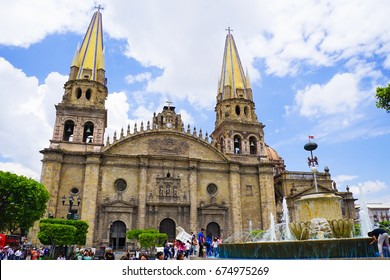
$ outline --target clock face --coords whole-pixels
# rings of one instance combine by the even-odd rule
[[[166,125],[167,128],[172,128],[172,124],[169,122],[167,122]]]

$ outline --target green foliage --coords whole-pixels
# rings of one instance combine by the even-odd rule
[[[390,234],[390,221],[382,221],[384,222],[379,222],[379,227],[385,229],[388,234]]]
[[[157,233],[159,232],[155,229],[132,229],[134,230],[127,231],[126,234],[127,238],[130,239],[136,239],[138,242],[139,238],[139,235],[145,233]]]
[[[45,245],[50,245],[54,246],[56,245],[60,246],[69,245],[73,244],[74,238],[76,231],[76,227],[69,225],[60,224],[40,223],[39,228],[40,226],[40,230],[38,233],[38,237],[41,243]]]
[[[360,225],[359,223],[355,223],[354,225],[354,229],[353,234],[355,236],[361,236],[361,230]]]
[[[144,233],[140,234],[138,239],[140,243],[142,248],[152,248],[158,246],[163,246],[168,237],[166,236],[168,235],[164,233],[154,232],[153,233],[147,232],[148,233]]]
[[[127,231],[126,235],[128,239],[135,239],[140,242],[141,247],[144,248],[152,248],[156,246],[163,246],[168,237],[167,234],[163,233],[159,233],[156,229],[132,229],[134,230]]]
[[[258,229],[256,230],[252,230],[250,233],[252,237],[260,239],[265,232],[264,230]]]
[[[390,113],[390,84],[388,84],[388,86],[384,88],[378,87],[376,90],[376,96],[377,100],[376,104],[377,108],[385,109],[388,112],[386,113]]]
[[[139,236],[139,235],[143,233],[143,230],[139,229],[134,229],[126,232],[126,237],[131,240],[132,239],[134,239],[138,240]]]
[[[75,234],[74,232],[72,243],[69,244],[72,244],[85,245],[86,241],[86,235],[88,231],[89,226],[87,222],[80,220],[75,220],[55,219],[42,219],[40,222],[40,226],[43,224],[50,224],[63,225],[72,226],[77,229],[76,230]]]
[[[8,172],[0,171],[0,231],[7,231],[13,233],[20,229],[22,232],[27,230],[32,227],[34,222],[40,219],[44,214],[46,209],[46,205],[50,197],[49,193],[43,185],[34,180]]]

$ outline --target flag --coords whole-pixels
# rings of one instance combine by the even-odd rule
[[[314,139],[315,137],[311,135],[309,135],[308,138],[310,139]]]

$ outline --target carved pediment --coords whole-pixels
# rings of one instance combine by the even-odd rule
[[[133,212],[133,209],[138,207],[137,206],[135,200],[130,201],[130,202],[122,200],[109,201],[102,204],[101,205],[103,212]]]
[[[158,138],[150,139],[147,141],[148,145],[148,149],[150,153],[155,154],[165,154],[182,155],[186,155],[188,154],[189,144],[185,141],[182,140],[169,137],[166,137],[162,138]]]
[[[314,187],[311,187],[306,189],[291,196],[291,197],[298,198],[305,195],[314,194],[316,193],[316,191]],[[317,186],[318,192],[319,193],[334,193],[336,192],[320,185]]]
[[[202,211],[202,213],[209,212],[224,212],[228,210],[228,207],[223,204],[214,203],[205,205],[201,203],[200,207],[198,209]]]

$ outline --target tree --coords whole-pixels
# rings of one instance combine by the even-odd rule
[[[140,234],[138,239],[140,243],[142,248],[149,248],[154,249],[154,247],[159,246],[163,246],[165,242],[167,239],[167,234],[163,233],[160,233],[156,231],[157,232],[149,232]]]
[[[19,230],[23,233],[33,226],[34,222],[40,219],[44,214],[46,209],[46,205],[50,197],[49,193],[43,185],[34,180],[8,172],[0,171],[0,231],[8,231],[12,234]]]
[[[51,245],[50,258],[53,258],[56,251],[57,246],[66,246],[74,244],[73,242],[76,231],[76,227],[69,225],[62,224],[40,223],[39,226],[38,238],[42,244],[47,245]]]
[[[168,239],[167,234],[163,233],[159,233],[156,229],[132,229],[134,230],[127,231],[126,235],[128,239],[136,239],[140,244],[142,248],[153,248],[157,246],[162,246],[165,242]]]
[[[66,244],[69,245],[74,244],[81,245],[85,245],[86,241],[86,235],[88,231],[89,226],[87,222],[80,220],[72,220],[58,219],[54,219],[50,218],[52,219],[44,219],[40,220],[40,228],[42,224],[46,224],[63,225],[75,227],[76,230],[74,234],[73,233],[73,238],[70,244]],[[44,245],[48,245],[50,244],[46,244],[41,241]]]
[[[388,112],[386,113],[390,113],[390,84],[388,84],[388,86],[384,88],[378,87],[376,90],[376,96],[377,100],[376,104],[377,108],[385,109]]]
[[[76,232],[76,228],[73,226],[61,224],[40,223],[39,226],[38,238],[42,244],[47,245],[58,246],[71,245],[73,244],[74,236]]]

